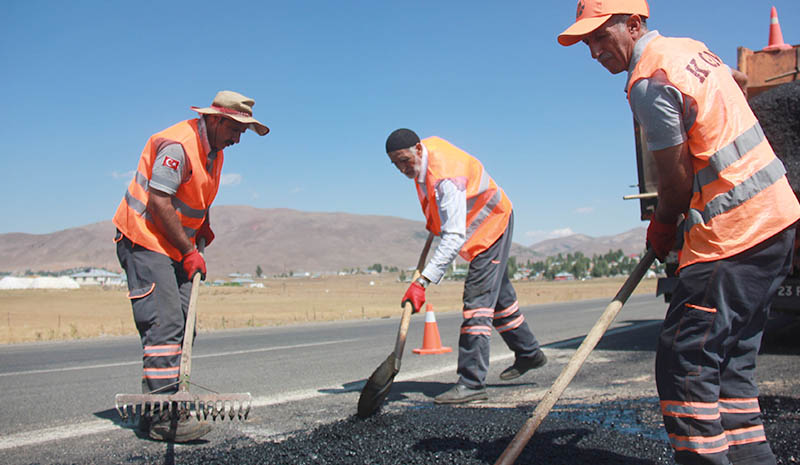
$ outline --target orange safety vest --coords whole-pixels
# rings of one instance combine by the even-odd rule
[[[146,207],[148,202],[149,188],[153,165],[159,148],[166,143],[180,143],[186,155],[186,159],[191,175],[180,186],[172,199],[172,204],[175,208],[184,230],[194,245],[196,233],[206,218],[208,210],[218,191],[223,160],[223,150],[218,151],[212,174],[204,169],[208,154],[204,151],[199,132],[197,118],[181,122],[150,137],[141,155],[136,173],[113,218],[113,222],[118,229],[135,244],[139,245],[149,250],[165,254],[177,261],[181,261],[182,256],[179,250],[171,244],[155,225]]]
[[[461,185],[466,184],[467,207],[466,230],[466,239],[458,255],[469,262],[477,255],[490,247],[506,230],[512,209],[512,204],[504,192],[487,173],[480,161],[442,138],[431,137],[422,140],[428,152],[427,168],[424,191],[419,182],[415,183],[422,209],[427,221],[426,228],[436,235],[441,235],[441,221],[434,188],[444,179],[450,179]]]
[[[679,267],[727,258],[747,250],[787,228],[800,218],[800,206],[787,180],[784,166],[774,153],[740,89],[733,79],[727,66],[702,43],[691,39],[657,36],[647,44],[630,78],[627,91],[639,80],[648,78],[661,69],[666,75],[667,80],[685,96],[691,97],[697,104],[697,118],[688,131],[688,145],[694,172],[694,186],[684,231],[684,242]]]

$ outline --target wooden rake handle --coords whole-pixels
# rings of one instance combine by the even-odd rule
[[[402,356],[412,313],[412,309],[410,304],[403,306],[403,314],[402,312],[400,327],[398,333],[394,352],[395,356],[395,370],[399,371],[400,360]],[[434,233],[429,233],[428,237],[422,250],[419,258],[415,272],[412,278],[412,281],[416,280],[420,275],[423,268],[434,237]]]
[[[514,463],[538,427],[542,422],[599,341],[656,258],[653,249],[649,249],[632,272],[616,295],[587,335],[559,376],[539,403],[531,416],[512,440],[503,453],[495,463],[495,465],[510,465]]]
[[[185,326],[180,367],[179,382],[179,390],[187,391],[191,373],[191,356],[195,327],[197,301],[202,273],[196,272],[192,279],[192,285]],[[198,251],[203,254],[205,246],[205,238],[200,238],[197,242]]]

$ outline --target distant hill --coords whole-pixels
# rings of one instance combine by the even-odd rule
[[[542,241],[528,247],[533,253],[539,256],[553,256],[560,253],[564,255],[579,251],[589,257],[595,254],[604,254],[611,250],[615,251],[620,249],[627,255],[640,253],[645,249],[646,227],[638,227],[616,235],[609,236],[593,237],[582,234],[578,234]]]
[[[292,271],[336,271],[348,268],[365,268],[376,263],[407,268],[415,265],[427,234],[423,222],[387,216],[308,212],[286,209],[262,209],[245,206],[220,206],[212,208],[211,216],[216,238],[206,253],[212,275],[239,272],[254,273],[258,265],[267,276]],[[73,268],[94,266],[120,271],[113,241],[114,227],[110,220],[47,234],[0,233],[0,271],[7,272],[41,271],[45,270],[56,271]],[[518,264],[542,259],[547,256],[579,250],[588,255],[621,249],[627,253],[639,252],[644,242],[644,228],[638,228],[619,235],[595,238],[579,234],[541,242],[528,247],[513,243],[511,255],[517,257]]]

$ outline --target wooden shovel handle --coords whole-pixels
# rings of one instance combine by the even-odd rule
[[[412,309],[410,304],[404,304],[401,319],[400,327],[398,333],[394,352],[395,356],[395,370],[399,371],[400,360],[402,356],[412,313]],[[429,233],[428,237],[420,255],[415,272],[412,278],[412,282],[419,277],[423,268],[434,237],[434,233]]]
[[[511,465],[518,457],[538,427],[547,415],[608,328],[655,259],[655,253],[652,249],[648,249],[644,257],[642,258],[616,295],[587,335],[559,376],[537,406],[531,417],[525,423],[494,465]]]

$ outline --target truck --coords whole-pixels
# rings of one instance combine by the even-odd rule
[[[762,50],[754,51],[744,47],[738,47],[737,69],[747,75],[746,94],[749,103],[760,123],[767,139],[778,157],[782,160],[787,171],[787,176],[796,196],[800,199],[800,45],[789,46],[781,42],[780,46],[771,45]],[[643,131],[634,120],[635,144],[639,194],[625,195],[624,199],[639,199],[641,220],[650,221],[657,203],[657,180],[652,153],[647,150]],[[800,317],[800,224],[798,224],[798,239],[795,243],[793,270],[783,282],[772,304],[771,311]],[[656,294],[664,297],[665,302],[669,302],[673,290],[677,282],[678,246],[665,259],[665,277],[658,278]]]

